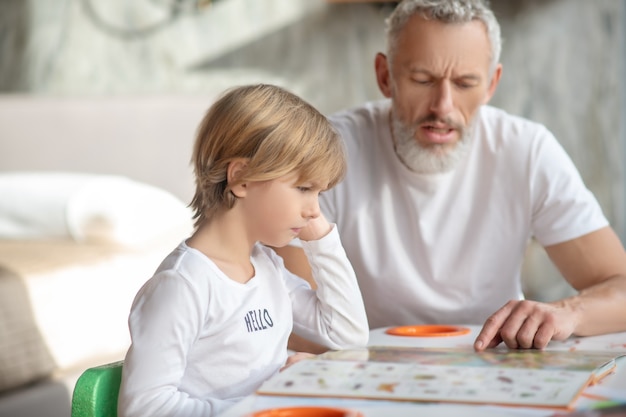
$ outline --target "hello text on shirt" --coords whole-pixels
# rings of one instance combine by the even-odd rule
[[[244,319],[248,332],[254,332],[264,330],[269,327],[273,327],[273,321],[267,309],[250,310],[245,316]]]

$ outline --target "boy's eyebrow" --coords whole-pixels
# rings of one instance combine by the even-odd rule
[[[310,180],[308,181],[306,181],[302,182],[306,184],[306,183],[310,184],[311,188],[325,190],[328,188],[328,181],[324,183],[327,185],[322,185],[324,184],[318,181]]]

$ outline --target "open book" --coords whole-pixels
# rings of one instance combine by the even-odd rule
[[[583,390],[615,369],[615,359],[626,353],[587,351],[555,351],[494,349],[479,353],[472,350],[405,347],[383,347],[373,346],[365,349],[327,352],[314,358],[299,361],[267,381],[258,389],[258,394],[378,399],[407,401],[450,402],[485,404],[516,405],[530,407],[570,408]]]

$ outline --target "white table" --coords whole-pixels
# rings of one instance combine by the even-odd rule
[[[360,411],[364,417],[441,417],[456,416],[473,417],[534,416],[553,416],[555,411],[551,409],[458,404],[399,402],[389,401],[294,397],[252,395],[223,413],[219,417],[241,417],[254,411],[271,408],[310,405],[348,408]],[[439,337],[414,337],[392,336],[385,333],[385,329],[375,329],[370,332],[370,346],[452,347],[472,347],[481,326],[464,326],[472,330],[468,334],[459,336]],[[598,385],[587,388],[576,404],[577,409],[587,408],[593,404],[610,399],[626,402],[626,356],[617,360],[617,371],[605,377]],[[626,332],[615,334],[582,338],[571,338],[563,342],[550,341],[547,350],[605,350],[619,352],[626,352]]]

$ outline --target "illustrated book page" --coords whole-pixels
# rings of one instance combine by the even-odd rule
[[[530,406],[557,408],[569,408],[585,387],[596,382],[615,368],[616,352],[515,350],[496,349],[483,352],[463,349],[447,349],[373,346],[366,349],[333,351],[295,363],[266,382],[258,390],[258,394],[360,398],[408,401],[449,402]]]

